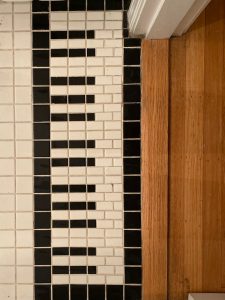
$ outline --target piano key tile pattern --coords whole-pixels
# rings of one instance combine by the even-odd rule
[[[0,4],[0,113],[0,260],[0,299],[37,300],[113,300],[141,300],[141,211],[140,176],[140,104],[141,100],[140,83],[140,40],[128,37],[126,13],[129,5],[127,0],[69,0],[67,1],[33,1],[32,3]]]

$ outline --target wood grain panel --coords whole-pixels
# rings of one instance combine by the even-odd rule
[[[142,228],[143,240],[143,299],[148,300],[165,300],[167,297],[167,226],[168,222],[167,218],[168,198],[167,188],[168,174],[168,40],[162,40],[160,41],[144,41],[142,47],[142,195],[143,199],[142,206],[142,220],[143,224]]]

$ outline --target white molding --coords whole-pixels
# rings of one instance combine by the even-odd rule
[[[132,0],[130,8],[128,12],[128,18],[130,31],[131,35],[143,36],[149,39],[159,39],[170,38],[174,33],[179,35],[186,31],[210,1],[211,0]]]

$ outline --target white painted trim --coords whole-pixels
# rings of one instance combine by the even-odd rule
[[[170,38],[174,33],[179,35],[186,31],[210,1],[211,0],[132,0],[130,8],[128,12],[128,18],[130,31],[131,35],[143,36],[150,39],[159,39]]]

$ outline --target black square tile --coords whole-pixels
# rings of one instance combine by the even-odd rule
[[[125,212],[124,215],[124,225],[126,229],[140,229],[141,227],[141,216],[140,212]]]
[[[141,247],[141,231],[139,230],[125,230],[124,236],[125,242],[125,247]]]
[[[142,298],[142,290],[141,286],[126,285],[125,288],[125,300],[141,300]]]
[[[34,141],[34,157],[50,157],[50,142],[48,141]]]
[[[53,299],[56,300],[69,300],[69,285],[53,285]]]
[[[69,0],[69,10],[72,11],[85,11],[86,9],[86,0],[79,0],[73,1],[75,0]]]
[[[33,66],[36,67],[48,67],[49,65],[49,50],[33,50]]]
[[[133,174],[140,174],[141,165],[140,160],[140,158],[124,158],[124,174],[128,175],[128,174],[132,175]]]
[[[49,229],[51,226],[51,213],[49,212],[36,212],[35,215],[35,229]]]
[[[50,102],[50,98],[49,87],[33,87],[33,96],[34,104],[43,104],[47,103],[46,104]]]
[[[124,102],[140,102],[141,100],[141,89],[140,85],[124,85]]]
[[[51,1],[51,11],[67,11],[67,0],[65,1]]]
[[[70,286],[71,290],[71,299],[87,300],[87,285],[72,285]]]
[[[128,284],[141,284],[142,280],[142,268],[140,267],[126,267],[125,270],[125,283]]]
[[[34,179],[34,192],[37,193],[50,193],[51,189],[50,187],[51,183],[50,176],[35,176]]]
[[[51,267],[35,267],[35,283],[51,283]]]
[[[35,285],[35,300],[51,300],[51,285]]]
[[[36,68],[38,69],[33,69],[33,84],[36,85],[48,85],[50,84],[49,69],[50,68],[42,68],[44,69]]]
[[[50,159],[44,158],[38,158],[37,160],[37,157],[34,161],[34,174],[37,175],[50,175]]]
[[[87,0],[87,10],[96,10],[96,11],[100,10],[104,10],[104,0]]]
[[[36,248],[35,251],[35,265],[51,265],[51,248]]]
[[[50,106],[48,105],[34,105],[33,107],[33,111],[34,119],[33,117],[34,122],[49,122],[50,120]]]
[[[124,194],[124,211],[140,211],[141,209],[141,199],[140,194],[136,193],[137,194]]]
[[[140,122],[124,122],[123,125],[123,135],[125,139],[128,138],[140,138]]]
[[[124,67],[124,82],[125,84],[140,83],[140,67]]]
[[[51,198],[50,194],[35,194],[34,197],[34,210],[37,211],[50,211],[51,209]]]
[[[107,285],[107,300],[123,300],[123,285]]]
[[[122,10],[123,8],[123,0],[106,0],[106,10]]]
[[[50,247],[51,245],[51,231],[49,230],[35,230],[34,233],[35,247]]]
[[[124,140],[124,155],[125,157],[134,156],[140,156],[141,152],[141,141],[139,140]]]
[[[45,13],[47,14],[34,14],[32,15],[33,25],[33,30],[48,30],[49,28],[49,14]]]
[[[133,38],[125,38],[124,41],[124,46],[127,47],[140,47],[141,45],[141,39]]]
[[[49,2],[47,1],[32,1],[32,12],[48,12],[49,10]]]
[[[50,123],[34,123],[33,127],[34,129],[34,139],[39,140],[43,140],[50,139]]]
[[[89,290],[89,300],[97,300],[95,299],[101,300],[105,300],[105,286],[103,285],[90,285],[88,286]]]
[[[124,104],[124,120],[139,120],[140,122],[140,104]]]
[[[124,51],[124,65],[140,65],[140,57],[141,53],[140,52],[140,48],[125,48]]]
[[[136,266],[141,265],[142,261],[141,254],[141,249],[125,249],[125,265],[129,266],[136,265]]]
[[[141,183],[140,176],[124,176],[124,191],[127,193],[133,192],[137,192],[139,193],[141,189]]]
[[[49,32],[33,32],[33,48],[38,49],[43,48],[41,49],[45,48],[49,48]]]

